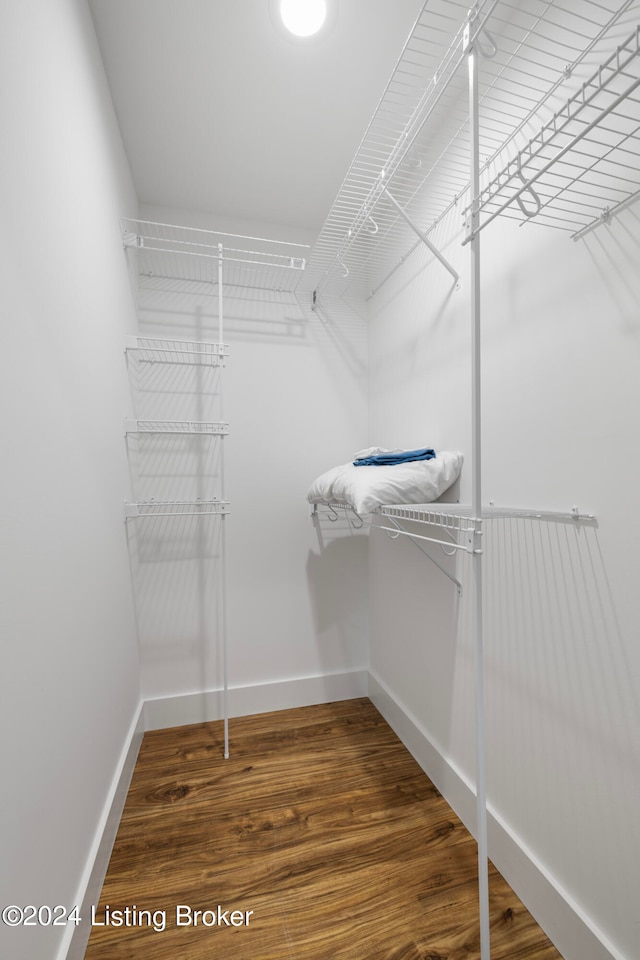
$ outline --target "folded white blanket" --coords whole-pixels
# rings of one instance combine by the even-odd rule
[[[380,506],[385,504],[422,503],[432,502],[442,495],[458,478],[464,458],[460,452],[441,451],[433,459],[386,466],[355,466],[351,463],[342,464],[325,472],[313,482],[306,496],[310,503],[346,502],[360,515],[374,512]]]

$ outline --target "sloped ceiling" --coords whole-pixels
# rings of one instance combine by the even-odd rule
[[[422,0],[329,0],[335,5],[329,30],[315,40],[297,41],[286,34],[278,23],[275,0],[89,0],[121,131],[141,203],[173,207],[303,228],[318,234],[422,5]]]

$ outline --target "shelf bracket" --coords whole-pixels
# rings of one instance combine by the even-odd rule
[[[423,547],[419,539],[414,536],[408,531],[404,530],[400,524],[392,517],[386,517],[389,521],[397,530],[397,534],[403,533],[408,536],[410,540],[414,545],[428,559],[456,586],[459,598],[462,596],[463,589],[461,581],[446,569],[446,567],[442,564]],[[388,529],[379,525],[378,529]],[[372,528],[376,529],[376,524],[372,524]]]
[[[418,236],[436,258],[453,277],[457,286],[459,286],[460,280],[459,275],[457,272],[431,242],[427,237],[425,233],[416,226],[407,214],[404,209],[390,192],[387,187],[383,187],[383,192],[410,227]]]

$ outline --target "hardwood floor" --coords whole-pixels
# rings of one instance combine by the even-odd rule
[[[221,723],[207,723],[147,733],[143,741],[84,960],[342,960],[476,960],[479,950],[475,842],[371,703],[361,699],[236,719],[231,723],[231,759],[223,760]],[[561,960],[560,956],[498,873],[492,869],[490,876],[492,960]]]

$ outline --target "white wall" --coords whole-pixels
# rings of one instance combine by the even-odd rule
[[[0,603],[2,626],[1,714],[2,754],[0,904],[73,905],[84,890],[82,882],[139,700],[137,655],[122,510],[128,487],[120,414],[127,401],[122,336],[133,307],[119,238],[119,217],[136,202],[112,113],[88,10],[81,0],[7,0],[0,8],[0,113],[2,132],[0,200],[2,350],[0,380],[3,417],[0,486],[3,507]],[[10,929],[0,925],[1,953],[15,960],[55,958],[70,930],[55,928]]]
[[[227,520],[229,677],[232,715],[292,705],[304,697],[304,680],[354,673],[361,675],[367,664],[367,606],[366,537],[351,537],[322,545],[310,518],[305,496],[309,484],[327,465],[347,460],[367,438],[367,349],[365,313],[339,303],[330,317],[310,311],[309,294],[283,294],[224,287],[225,340],[230,348],[224,375],[224,418],[230,422],[230,435],[225,440],[226,495],[232,506]],[[173,698],[219,688],[222,684],[218,609],[214,592],[219,566],[218,523],[212,520],[199,546],[195,526],[177,543],[175,521],[137,526],[134,547],[144,698]],[[140,334],[218,340],[218,291],[158,283],[144,286],[139,295]],[[164,415],[217,420],[217,377],[202,373],[200,402],[192,394],[195,385],[177,373],[167,372],[164,386],[146,398],[135,389],[132,404],[163,405]],[[145,208],[142,215],[156,221],[306,242],[298,231],[159,208]],[[203,481],[212,495],[216,495],[216,455],[205,440],[200,457]],[[178,498],[185,489],[177,453],[170,496]],[[255,695],[255,687],[269,688],[274,684],[272,701]],[[282,699],[284,689],[296,690],[292,700]],[[200,475],[197,458],[191,465],[193,477]],[[153,496],[153,479],[144,495]]]
[[[640,238],[640,215],[636,208],[576,244],[560,231],[496,222],[483,233],[483,498],[499,505],[568,510],[573,506],[597,514],[597,526],[520,521],[492,521],[486,524],[486,678],[489,803],[493,814],[604,944],[593,956],[637,957],[640,950],[637,897],[640,886],[640,838],[636,810],[640,786],[638,743],[640,691],[635,545],[639,526],[634,506],[640,470],[638,435],[640,324],[640,278],[637,267]],[[436,239],[462,271],[462,289],[451,293],[448,274],[417,253],[371,301],[371,441],[391,446],[409,444],[462,449],[467,457],[460,498],[469,502],[470,441],[468,264],[459,224],[445,221]],[[460,601],[453,586],[407,542],[393,542],[371,537],[371,671],[463,780],[474,780],[472,653],[469,637],[468,588]],[[540,915],[568,960],[582,960],[574,937],[541,906]],[[453,568],[466,584],[468,559],[464,554]],[[511,863],[501,865],[516,887],[523,878]]]

